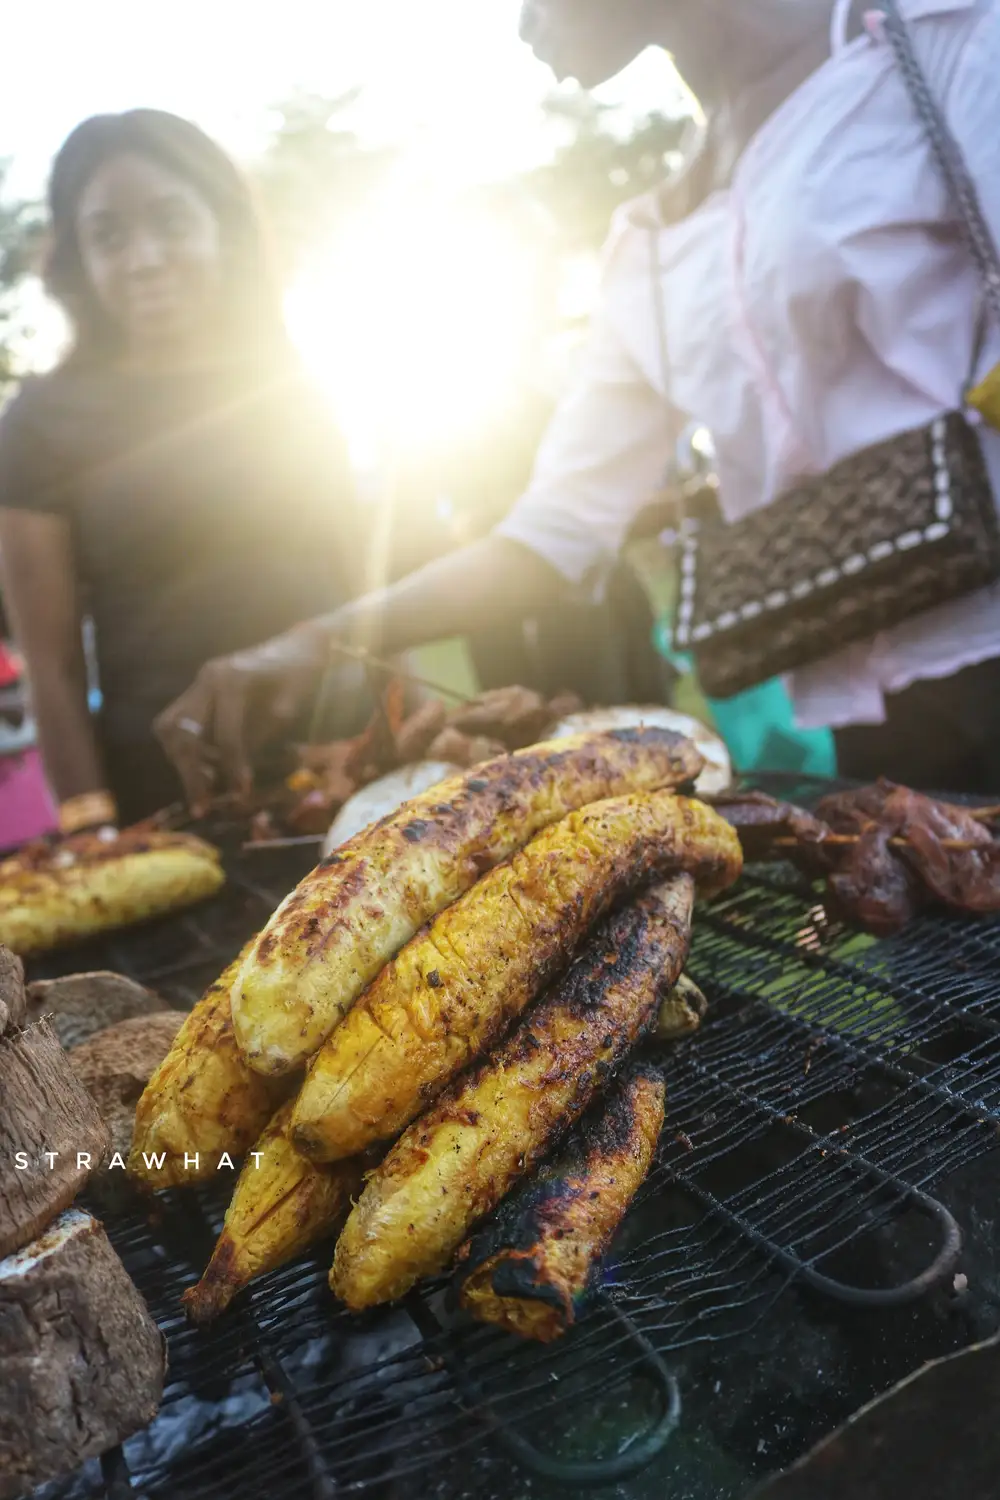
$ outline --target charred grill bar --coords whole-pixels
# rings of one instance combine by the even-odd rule
[[[106,1220],[112,1239],[169,1340],[170,1368],[162,1409],[150,1429],[68,1482],[47,1487],[45,1500],[95,1500],[132,1494],[203,1500],[341,1496],[504,1495],[510,1466],[499,1445],[511,1433],[516,1456],[556,1477],[570,1462],[577,1486],[614,1474],[578,1467],[614,1455],[617,1473],[634,1471],[675,1424],[671,1379],[677,1376],[685,1409],[654,1471],[634,1477],[635,1495],[671,1494],[671,1480],[685,1475],[686,1495],[734,1498],[920,1361],[991,1330],[1000,1292],[951,1317],[959,1226],[974,1233],[969,1255],[995,1277],[994,1252],[983,1246],[997,1194],[976,1198],[974,1163],[1000,1143],[1000,922],[929,915],[877,945],[828,919],[808,879],[787,866],[753,867],[737,887],[697,913],[689,972],[712,1002],[703,1032],[666,1053],[667,1118],[657,1159],[613,1249],[601,1300],[564,1339],[540,1348],[462,1319],[445,1279],[415,1292],[400,1306],[358,1319],[335,1306],[326,1286],[329,1250],[265,1277],[209,1331],[188,1327],[179,1300],[205,1267],[232,1182],[133,1206]],[[190,1005],[311,863],[309,848],[240,854],[241,829],[206,830],[227,851],[228,887],[209,906],[33,966],[33,976],[97,967],[115,968],[157,988],[171,1004]],[[705,1437],[722,1408],[743,1468],[725,1467]],[[760,1410],[802,1380],[790,1430]],[[878,1338],[887,1344],[858,1372],[850,1359]],[[769,781],[766,790],[804,801],[810,788]],[[844,1348],[853,1352],[835,1369],[812,1368]],[[533,1494],[548,1495],[553,1478],[533,1481]],[[819,1391],[811,1416],[805,1390]]]

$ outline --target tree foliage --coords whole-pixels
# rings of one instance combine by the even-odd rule
[[[340,124],[342,117],[356,101],[359,90],[333,98],[302,93],[278,105],[273,112],[277,122],[265,149],[249,172],[269,220],[282,273],[289,279],[312,251],[331,242],[346,216],[361,206],[384,179],[397,157],[396,150],[366,146],[354,131]]]
[[[560,227],[561,239],[572,249],[598,247],[605,237],[612,214],[621,203],[650,189],[671,172],[690,121],[685,117],[653,113],[633,124],[625,134],[614,128],[614,111],[583,90],[553,94],[543,104],[549,121],[562,129],[565,139],[549,162],[523,175],[522,184],[549,211]]]
[[[9,174],[10,161],[0,160],[0,400],[9,384],[20,376],[20,345],[25,335],[18,295],[18,291],[24,281],[37,267],[42,237],[42,219],[39,204],[11,198],[5,193],[5,184]]]

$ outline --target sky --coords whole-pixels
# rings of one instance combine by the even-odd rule
[[[331,96],[362,86],[354,120],[371,139],[401,139],[452,181],[503,174],[543,158],[549,146],[538,107],[553,78],[517,39],[518,0],[289,0],[255,7],[235,0],[174,0],[170,6],[151,6],[143,0],[25,0],[4,21],[5,76],[0,102],[0,157],[13,157],[10,191],[31,196],[41,189],[49,161],[72,126],[90,113],[147,104],[191,116],[239,157],[251,156],[266,137],[269,107],[299,89]],[[678,100],[676,79],[664,54],[648,53],[602,91],[602,97],[637,114]]]

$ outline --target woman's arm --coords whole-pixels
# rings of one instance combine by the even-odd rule
[[[435,561],[390,586],[357,599],[331,615],[305,624],[255,649],[208,663],[188,690],[158,718],[155,728],[195,807],[221,784],[247,789],[251,780],[251,751],[297,715],[315,692],[334,645],[345,642],[388,654],[532,613],[542,603],[551,604],[561,592],[595,583],[623,543],[632,520],[659,485],[673,449],[677,426],[663,396],[652,389],[627,350],[606,286],[606,301],[595,319],[588,350],[574,386],[562,402],[542,444],[532,482],[505,522],[492,535]],[[641,247],[641,287],[650,284],[645,237]],[[644,329],[646,309],[632,287],[631,303],[639,307]]]
[[[60,805],[106,786],[87,700],[87,682],[69,526],[56,515],[0,508],[0,578],[14,634],[26,660],[41,752],[51,789]]]

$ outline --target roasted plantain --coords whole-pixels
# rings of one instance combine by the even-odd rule
[[[314,1053],[389,959],[429,920],[543,828],[588,803],[614,795],[683,785],[698,775],[703,759],[690,743],[670,731],[642,728],[614,731],[539,745],[483,764],[435,786],[354,837],[328,857],[279,907],[245,959],[232,993],[237,1042],[252,1067],[267,1075],[290,1071]]]
[[[128,1172],[136,1180],[154,1188],[189,1185],[214,1174],[224,1153],[237,1156],[251,1147],[279,1103],[294,1085],[292,1080],[268,1080],[254,1073],[243,1060],[235,1043],[230,1006],[230,988],[246,948],[197,1003],[180,1028],[171,1049],[151,1077],[138,1102]]]
[[[107,837],[91,833],[77,835],[53,845],[30,846],[0,863],[0,942],[19,955],[26,956],[182,908],[215,893],[225,881],[218,850],[194,836],[177,833],[151,832],[138,828]]]
[[[316,1241],[337,1229],[363,1179],[365,1163],[356,1160],[325,1167],[310,1162],[293,1146],[289,1131],[291,1103],[290,1099],[274,1114],[241,1171],[214,1253],[199,1284],[183,1293],[182,1301],[192,1322],[205,1323],[219,1315],[237,1294],[255,1278],[305,1252]]]
[[[703,890],[721,889],[738,875],[741,862],[739,840],[725,821],[699,802],[664,792],[596,802],[540,833],[525,849],[487,875],[407,946],[381,974],[311,1063],[292,1118],[296,1141],[307,1154],[326,1160],[349,1156],[401,1131],[460,1069],[486,1050],[552,977],[568,963],[589,926],[627,890],[669,870],[690,869]]]
[[[652,1068],[633,1064],[585,1114],[558,1155],[504,1201],[467,1246],[461,1276],[460,1304],[480,1321],[496,1324],[525,1337],[548,1343],[570,1328],[598,1277],[601,1258],[650,1167],[663,1122],[665,1089],[662,1076]]]
[[[442,1270],[474,1224],[498,1203],[516,1180],[547,1154],[653,1023],[663,988],[674,984],[688,951],[694,882],[681,875],[651,891],[601,925],[577,961],[500,1048],[459,1081],[404,1133],[369,1179],[339,1238],[330,1279],[332,1290],[355,1310],[403,1297],[418,1278]]]

